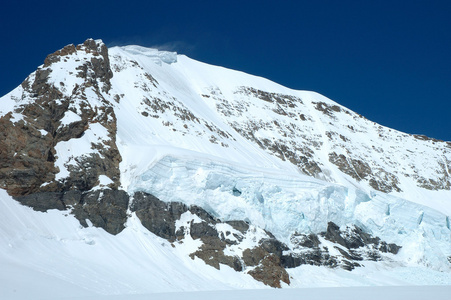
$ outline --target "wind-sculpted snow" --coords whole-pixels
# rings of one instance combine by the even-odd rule
[[[177,61],[177,53],[175,52],[164,51],[160,51],[156,49],[148,48],[135,45],[131,45],[129,46],[125,46],[121,48],[132,55],[142,56],[146,56],[144,57],[150,58],[156,63],[160,65],[161,65],[162,62],[169,64],[176,63]]]
[[[290,246],[290,236],[296,232],[309,233],[318,233],[327,229],[329,220],[341,226],[355,224],[375,236],[379,236],[388,242],[395,243],[403,247],[400,253],[402,260],[413,263],[422,263],[437,269],[451,271],[446,258],[451,255],[451,233],[447,216],[430,208],[379,192],[366,193],[359,189],[325,182],[301,175],[286,176],[280,173],[265,169],[252,169],[210,160],[192,160],[166,156],[136,178],[129,187],[129,193],[143,191],[154,195],[163,201],[172,202],[182,202],[188,205],[196,205],[202,207],[215,216],[223,220],[245,220],[270,232]]]

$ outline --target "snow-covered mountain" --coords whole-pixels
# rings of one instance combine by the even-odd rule
[[[79,46],[69,45],[47,57],[42,65],[17,88],[0,99],[0,189],[0,233],[0,262],[5,266],[2,281],[18,287],[21,277],[31,281],[35,274],[45,274],[41,286],[50,285],[55,279],[62,290],[68,289],[79,295],[236,288],[277,287],[395,284],[451,284],[451,143],[400,132],[372,122],[325,97],[313,92],[292,90],[263,78],[199,62],[182,55],[136,46],[106,48],[102,41],[89,39]]]

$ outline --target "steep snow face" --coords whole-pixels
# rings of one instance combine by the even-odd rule
[[[123,95],[118,106],[119,136],[124,145],[152,145],[153,157],[159,159],[162,152],[153,149],[164,147],[163,153],[178,151],[173,148],[200,152],[233,162],[282,170],[293,174],[299,172],[332,182],[357,186],[367,191],[374,190],[395,194],[413,201],[421,202],[423,198],[451,197],[450,188],[451,144],[419,136],[408,135],[376,124],[316,93],[304,91],[294,91],[262,78],[198,62],[181,55],[170,60],[159,58],[171,55],[139,47],[110,48],[110,59],[114,76],[112,81],[118,95]],[[123,177],[124,188],[128,185],[133,173]],[[124,165],[142,165],[142,161],[136,161]],[[440,195],[432,191],[447,191]],[[147,156],[145,162],[153,161]]]
[[[406,134],[378,125],[316,93],[289,89],[263,78],[194,61],[183,55],[136,46],[115,47],[107,50],[101,41],[88,40],[85,44],[77,46],[70,45],[48,57],[43,65],[15,90],[1,98],[0,116],[5,118],[10,113],[11,123],[23,120],[30,125],[29,116],[24,116],[22,110],[34,100],[28,89],[34,90],[45,81],[59,96],[52,105],[68,107],[57,123],[56,132],[82,124],[98,122],[112,134],[115,128],[106,128],[117,119],[117,136],[123,160],[121,178],[122,187],[126,189],[132,181],[165,155],[199,155],[243,165],[281,170],[287,174],[305,174],[331,182],[359,187],[367,192],[374,190],[390,193],[418,203],[427,201],[446,203],[451,199],[451,143]],[[62,142],[56,148],[57,165],[62,172],[56,176],[62,180],[75,157]],[[102,144],[101,140],[94,141],[89,134],[75,139],[89,152],[93,153],[92,144]],[[86,113],[88,107],[90,115],[111,107],[115,110],[113,115],[109,110],[100,123]],[[48,129],[37,128],[41,135],[48,135]],[[90,130],[97,138],[104,133]]]

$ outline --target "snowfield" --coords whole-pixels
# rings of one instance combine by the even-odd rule
[[[236,299],[263,300],[284,299],[288,300],[303,299],[327,300],[332,299],[340,300],[355,299],[377,300],[382,298],[389,300],[397,300],[401,299],[420,300],[434,297],[446,299],[451,292],[451,288],[443,286],[427,286],[423,287],[417,286],[409,286],[407,287],[358,287],[336,288],[315,288],[297,289],[275,290],[246,290],[224,291],[191,292],[183,293],[166,293],[147,295],[117,296],[92,297],[83,298],[84,300],[95,299],[110,299],[114,300],[129,299],[134,300],[153,299],[157,300],[161,299],[170,300],[182,299],[187,300],[204,300],[210,299],[225,300]]]

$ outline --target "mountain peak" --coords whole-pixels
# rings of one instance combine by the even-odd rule
[[[314,92],[292,90],[263,78],[198,62],[176,53],[135,46],[107,48],[101,40],[89,39],[78,45],[68,45],[48,56],[43,64],[18,87],[0,100],[0,187],[21,203],[40,211],[56,209],[76,218],[85,231],[99,226],[112,234],[136,236],[140,230],[148,230],[143,236],[167,248],[166,254],[190,257],[194,265],[210,266],[219,272],[233,270],[274,287],[300,282],[296,268],[309,265],[350,270],[379,262],[420,265],[433,270],[449,271],[451,196],[451,148],[449,143],[403,133],[372,122],[327,98]],[[0,196],[8,203],[13,200],[3,192]]]
[[[52,53],[47,56],[44,62],[44,67],[48,67],[53,63],[60,61],[61,57],[73,54],[77,51],[83,51],[87,53],[91,53],[94,55],[102,55],[103,58],[107,57],[107,48],[103,41],[99,39],[94,41],[91,37],[83,43],[76,46],[73,44],[66,45],[65,47]]]

